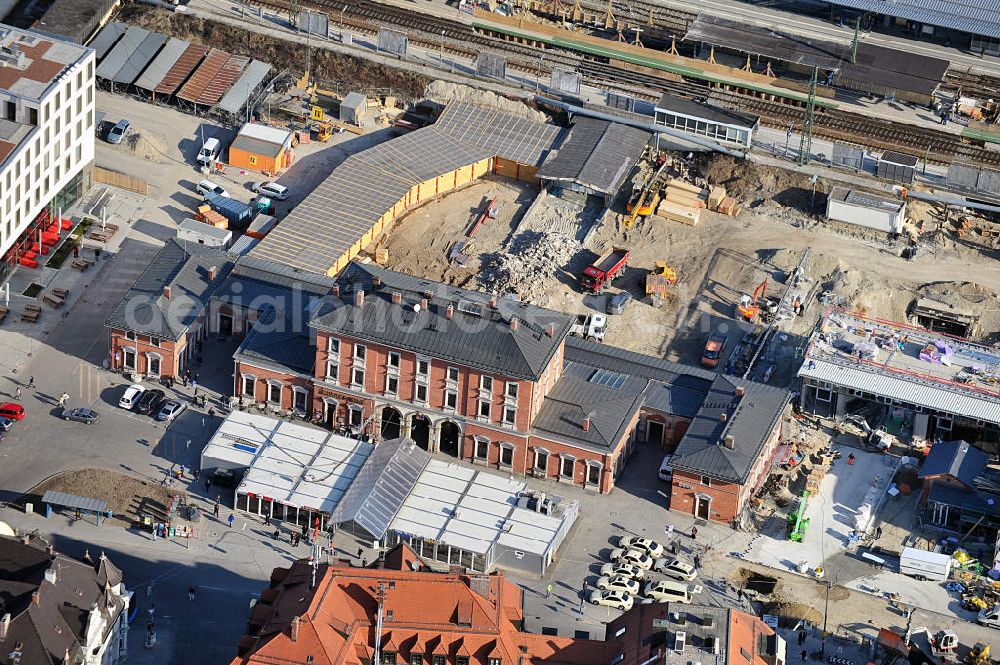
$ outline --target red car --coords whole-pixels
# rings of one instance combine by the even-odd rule
[[[11,402],[0,404],[0,416],[8,418],[15,421],[19,421],[24,419],[26,414],[24,408],[19,404]]]

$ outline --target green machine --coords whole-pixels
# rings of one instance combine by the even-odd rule
[[[808,502],[809,490],[804,490],[799,500],[797,508],[787,516],[787,520],[789,539],[794,542],[802,542],[810,520],[804,516]]]

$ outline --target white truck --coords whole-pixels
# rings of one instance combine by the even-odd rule
[[[603,341],[607,331],[607,316],[603,314],[579,314],[570,329],[570,334],[587,339],[592,339],[598,341]]]
[[[954,560],[950,555],[907,547],[903,547],[900,557],[899,571],[903,574],[913,577],[919,580],[927,580],[944,581],[949,578],[951,568]]]

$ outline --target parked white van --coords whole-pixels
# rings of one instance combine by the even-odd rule
[[[658,473],[658,478],[663,481],[667,482],[671,482],[673,473],[672,466],[672,454],[666,454],[662,461]]]
[[[221,151],[221,144],[219,140],[215,138],[210,138],[205,140],[197,156],[197,161],[203,165],[210,165],[211,162],[219,158]]]
[[[207,196],[209,193],[228,198],[230,198],[230,194],[221,186],[207,179],[202,179],[196,186],[196,191],[203,196]]]
[[[657,602],[678,602],[688,604],[692,602],[693,594],[701,593],[702,589],[701,585],[694,585],[690,586],[682,583],[670,580],[663,580],[656,582],[648,582],[643,591],[643,596]]]

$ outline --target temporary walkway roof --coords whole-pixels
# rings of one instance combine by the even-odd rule
[[[107,513],[109,504],[106,500],[95,498],[85,497],[67,493],[49,490],[44,493],[42,498],[42,502],[48,504],[75,509],[91,511],[98,513]]]
[[[154,93],[169,95],[174,94],[177,90],[188,78],[209,51],[209,47],[198,44],[190,44],[154,89]]]
[[[249,65],[219,102],[218,108],[223,111],[234,114],[240,112],[255,89],[262,84],[270,72],[271,66],[267,63],[257,60],[251,60]]]
[[[557,126],[466,103],[456,103],[448,106],[437,123],[350,156],[253,250],[253,255],[324,275],[370,234],[381,218],[414,187],[455,170],[495,156],[533,167],[539,166],[563,130]]]
[[[234,411],[228,416],[202,452],[201,468],[248,469],[237,490],[238,494],[252,494],[270,498],[284,505],[330,513],[334,509],[366,460],[372,453],[374,446],[323,430],[263,416]]]
[[[164,77],[190,45],[187,41],[171,37],[135,83],[137,87],[151,91],[162,81]]]
[[[140,27],[130,26],[125,33],[100,63],[95,72],[98,78],[109,80],[120,70],[148,36],[150,32]]]
[[[132,55],[127,59],[117,73],[110,77],[113,82],[129,85],[137,78],[167,41],[168,37],[161,33],[150,33],[142,42]]]
[[[99,32],[89,45],[95,52],[96,59],[99,61],[103,59],[126,31],[127,26],[119,22],[110,22]]]

